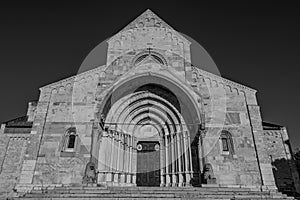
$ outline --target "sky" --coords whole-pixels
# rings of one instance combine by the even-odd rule
[[[27,105],[29,101],[38,100],[39,88],[46,85],[76,74],[88,54],[99,44],[115,34],[144,11],[149,8],[175,29],[191,37],[205,48],[216,64],[223,77],[258,90],[257,96],[264,121],[287,126],[293,148],[300,147],[299,118],[300,111],[299,78],[300,19],[299,7],[294,1],[277,3],[269,1],[258,2],[250,1],[224,1],[220,3],[216,1],[198,1],[197,4],[187,1],[124,1],[108,3],[101,1],[87,3],[71,1],[57,3],[53,2],[41,3],[2,4],[0,8],[0,63],[1,69],[0,88],[1,92],[0,105],[0,123],[26,114]]]

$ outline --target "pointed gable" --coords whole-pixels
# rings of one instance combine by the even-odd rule
[[[179,58],[173,60],[179,60],[184,57],[185,62],[191,63],[190,56],[190,48],[191,42],[184,37],[165,22],[154,13],[148,9],[107,41],[108,43],[107,61],[106,65],[108,66],[122,56],[126,56],[135,55],[149,48],[153,49],[156,53],[161,54],[165,57],[172,57],[175,53]],[[182,67],[184,63],[179,63],[180,67]]]
[[[141,27],[158,27],[167,28],[173,30],[175,30],[170,26],[153,12],[149,9],[148,9],[130,23],[124,28],[120,31],[125,31],[131,29]]]
[[[144,28],[148,27],[157,28],[164,28],[164,29],[176,32],[178,37],[186,42],[190,43],[191,42],[179,33],[173,28],[169,25],[157,15],[152,11],[149,9],[148,9],[140,15],[126,26],[120,31],[109,39],[108,42],[120,33],[135,29],[136,28]]]

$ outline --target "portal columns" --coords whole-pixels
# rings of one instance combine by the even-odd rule
[[[181,158],[182,156],[182,152],[181,148],[182,150],[181,140],[180,133],[177,133],[176,136],[177,147],[177,151],[178,155],[177,153],[178,165],[178,185],[179,187],[183,186],[184,177],[183,176],[183,172],[184,174],[182,167],[182,162]]]
[[[165,137],[165,156],[166,160],[165,158],[166,164],[165,163],[166,167],[166,186],[170,186],[171,182],[171,172],[170,165],[171,167],[170,163],[169,148],[168,135],[163,136]]]
[[[98,184],[117,185],[136,185],[137,161],[137,140],[134,136],[125,134],[114,130],[109,130],[103,133],[99,147],[98,174]],[[189,131],[184,131],[182,132],[177,132],[173,134],[166,134],[160,137],[160,172],[161,186],[174,187],[189,186],[193,173]]]

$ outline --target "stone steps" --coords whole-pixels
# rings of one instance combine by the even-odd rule
[[[22,199],[26,200],[45,199],[51,200],[82,199],[84,200],[109,199],[165,199],[220,199],[227,200],[232,199],[249,200],[262,199],[266,200],[271,199],[295,199],[292,197],[288,197],[278,192],[258,191],[252,191],[248,188],[203,188],[183,187],[185,188],[173,187],[169,188],[165,187],[94,187],[55,187],[50,189],[46,189],[36,188],[25,194],[11,199]]]

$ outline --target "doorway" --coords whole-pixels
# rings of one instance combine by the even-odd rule
[[[159,142],[147,141],[137,142],[137,181],[136,179],[137,186],[160,186],[160,149]]]

